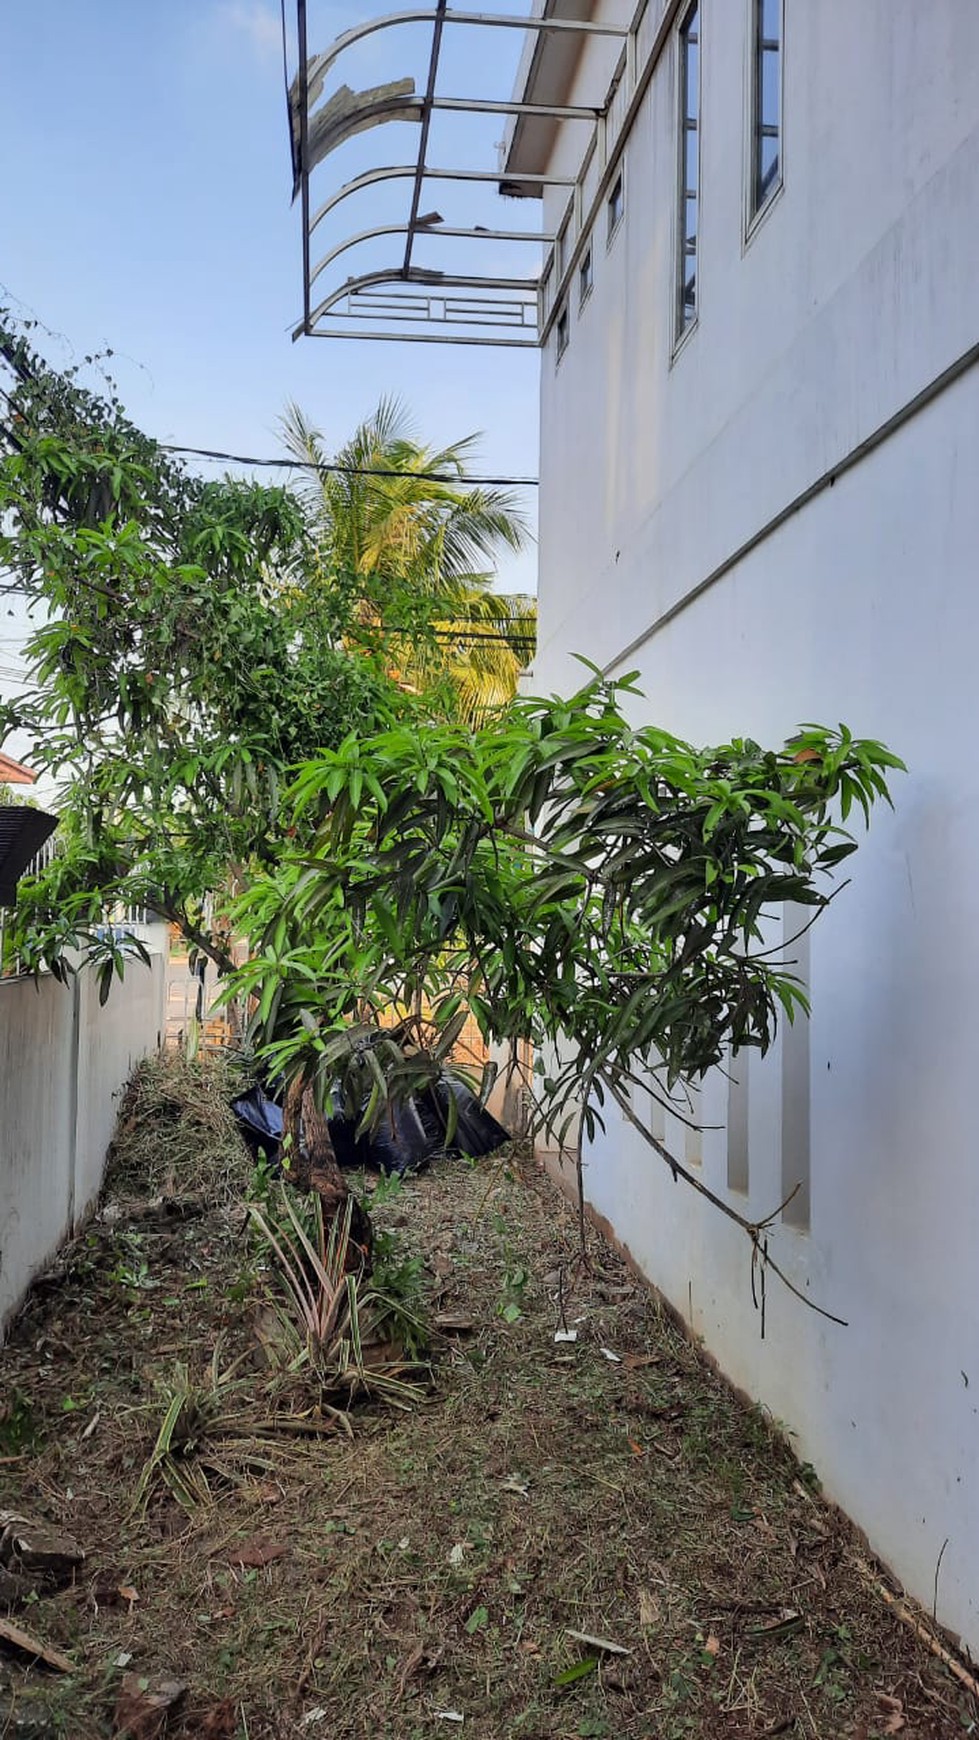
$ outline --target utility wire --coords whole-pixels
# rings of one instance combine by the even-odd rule
[[[502,487],[539,487],[539,478],[526,476],[477,476],[428,470],[365,467],[334,462],[321,462],[281,457],[262,458],[218,450],[202,449],[191,445],[158,442],[161,451],[219,462],[233,463],[255,468],[267,468],[308,470],[318,475],[337,474],[383,478],[388,477],[403,477],[449,484],[459,487],[478,485]],[[11,353],[10,347],[0,344],[0,353],[23,384],[35,379],[32,371]],[[0,391],[10,407],[14,409],[14,400],[8,390],[0,386]],[[21,445],[12,431],[5,428],[1,431],[14,445]]]
[[[332,462],[319,462],[280,457],[262,458],[215,450],[208,450],[176,444],[159,443],[164,451],[189,455],[215,461],[229,462],[254,467],[307,470],[320,475],[333,473],[382,478],[402,477],[446,483],[460,487],[476,485],[523,487],[539,487],[539,479],[534,477],[478,476],[412,469],[375,468]]]

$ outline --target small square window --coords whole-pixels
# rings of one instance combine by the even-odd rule
[[[623,178],[620,171],[614,182],[607,201],[608,221],[608,239],[611,240],[620,223],[624,213],[624,185]]]
[[[580,304],[584,304],[593,287],[594,278],[592,250],[590,244],[580,262],[578,278],[579,282],[579,296]]]
[[[556,360],[559,360],[568,346],[570,329],[569,314],[567,306],[560,311],[555,324],[556,344]]]

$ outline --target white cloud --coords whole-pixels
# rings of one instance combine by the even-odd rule
[[[216,23],[223,29],[236,32],[247,40],[258,57],[264,61],[281,55],[281,25],[279,13],[263,0],[222,0],[216,14]]]

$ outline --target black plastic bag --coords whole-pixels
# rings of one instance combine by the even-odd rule
[[[425,1128],[435,1147],[446,1154],[476,1158],[492,1153],[511,1140],[509,1132],[484,1108],[466,1084],[457,1078],[442,1078],[419,1100],[419,1111]],[[446,1133],[448,1126],[448,1100],[450,1093],[455,1100],[457,1108],[457,1126],[451,1142],[446,1144]]]
[[[270,1098],[260,1086],[256,1086],[247,1093],[231,1102],[231,1108],[238,1121],[249,1147],[256,1152],[261,1147],[270,1159],[276,1156],[282,1139],[284,1122],[283,1109]]]

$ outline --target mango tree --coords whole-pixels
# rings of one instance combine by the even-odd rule
[[[684,1092],[745,1047],[767,1052],[781,1016],[791,1020],[806,1007],[805,993],[781,954],[767,946],[769,919],[788,903],[816,919],[841,889],[835,874],[857,845],[845,822],[888,796],[886,772],[902,765],[884,746],[839,729],[807,725],[776,750],[744,738],[699,750],[656,727],[634,728],[622,708],[635,703],[635,680],[607,683],[596,674],[573,697],[518,700],[504,719],[481,732],[435,724],[423,733],[400,726],[347,741],[304,765],[289,795],[306,844],[254,882],[236,914],[252,937],[252,958],[238,980],[257,1000],[255,1027],[271,1067],[303,1086],[322,1109],[338,1089],[365,1128],[440,1078],[462,1025],[471,1013],[489,1043],[531,1042],[539,1059],[534,1095],[536,1120],[563,1135],[578,1117],[588,1138],[611,1100],[673,1171],[746,1229],[758,1253],[765,1233],[711,1191],[635,1119],[629,1093],[641,1087],[683,1115]]]

